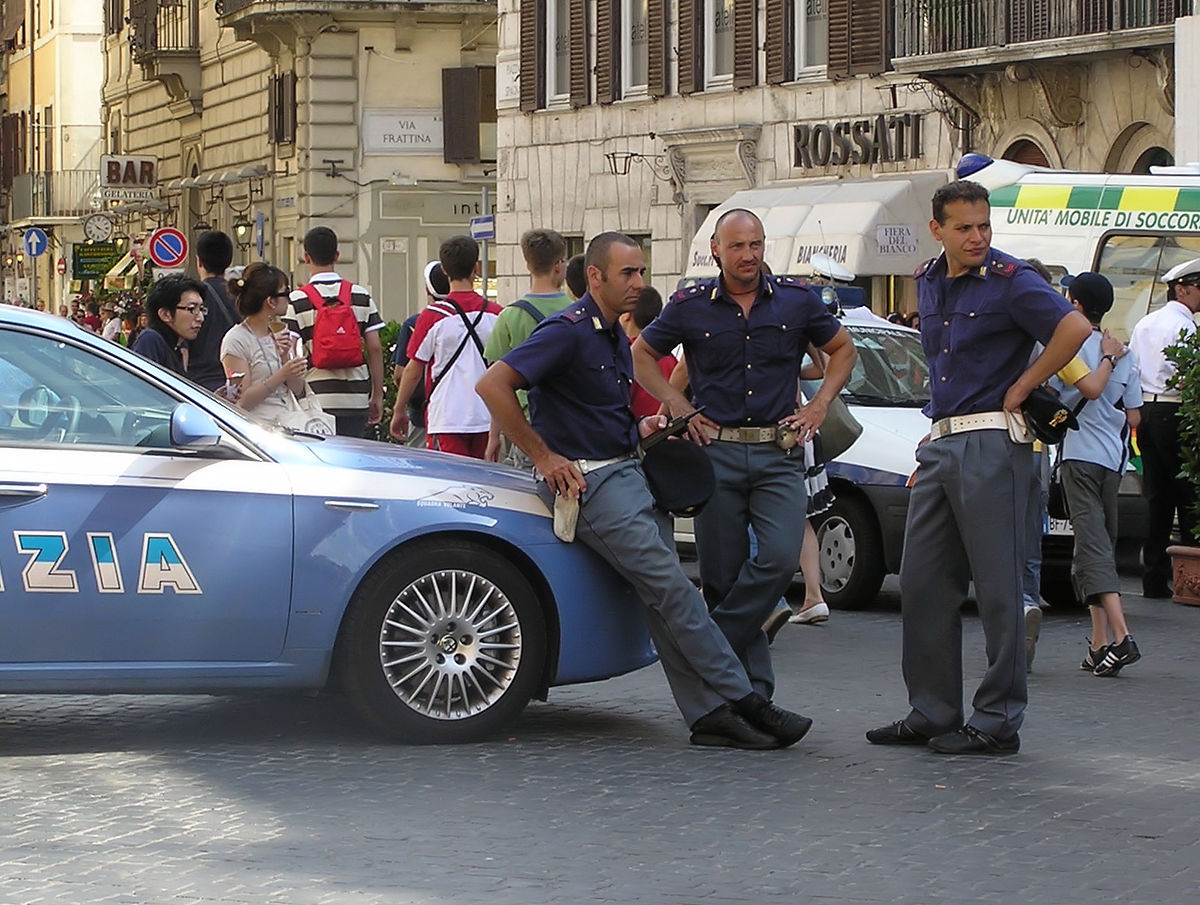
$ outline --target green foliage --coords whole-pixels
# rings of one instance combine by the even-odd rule
[[[395,403],[397,387],[393,379],[393,368],[390,362],[401,326],[398,322],[389,322],[378,332],[383,351],[384,375],[383,413],[380,423],[368,428],[365,435],[366,439],[396,443],[389,433],[389,427]]]
[[[1165,349],[1165,357],[1176,365],[1177,371],[1169,382],[1168,388],[1179,392],[1181,396],[1178,419],[1180,452],[1183,474],[1192,486],[1198,502],[1196,510],[1200,516],[1200,331],[1194,331]]]

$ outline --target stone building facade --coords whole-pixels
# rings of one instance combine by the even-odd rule
[[[1103,4],[1077,0],[1023,0],[969,3],[952,0],[500,0],[498,225],[501,299],[517,294],[525,278],[516,244],[522,231],[534,225],[552,226],[572,237],[577,248],[598,231],[615,228],[640,238],[647,249],[651,283],[667,292],[695,265],[692,241],[711,209],[741,190],[771,188],[806,203],[837,184],[911,179],[913,188],[934,185],[967,150],[1083,171],[1146,172],[1151,164],[1171,162],[1174,145],[1174,20],[1192,12],[1192,0],[1120,0]],[[858,280],[879,312],[914,307],[899,255],[893,267],[875,261]],[[880,215],[925,242],[928,209]],[[815,234],[799,248],[820,249],[838,245]],[[838,192],[828,196],[826,224],[838,219]],[[788,269],[809,273],[803,250]]]
[[[312,225],[329,225],[340,235],[340,271],[371,289],[386,319],[400,319],[425,304],[421,271],[445,237],[467,231],[469,218],[482,213],[482,190],[494,185],[494,64],[496,56],[494,4],[469,0],[404,2],[224,0],[107,0],[103,109],[108,151],[157,159],[160,183],[154,200],[125,208],[121,224],[132,236],[169,223],[193,235],[207,224],[237,237],[240,261],[265,259],[291,272],[297,284],[305,278],[300,240]]]
[[[4,0],[0,5],[0,221],[4,229],[0,244],[1,296],[5,302],[33,305],[39,302],[53,312],[69,296],[71,280],[69,267],[72,246],[82,240],[81,217],[92,211],[102,147],[99,113],[99,85],[102,80],[101,57],[102,12],[94,0],[59,0],[53,4],[28,0]],[[30,226],[45,230],[50,240],[46,253],[33,260],[23,256],[22,235]]]

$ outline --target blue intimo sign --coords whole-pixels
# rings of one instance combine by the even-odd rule
[[[40,256],[47,250],[48,244],[48,238],[46,232],[40,228],[34,227],[25,231],[23,238],[25,250],[28,255],[35,258]]]
[[[495,238],[495,227],[494,216],[489,215],[470,218],[469,227],[470,235],[473,239],[480,240],[490,240]]]

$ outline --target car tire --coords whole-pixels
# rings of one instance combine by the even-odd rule
[[[546,659],[547,633],[544,615],[534,588],[515,565],[493,550],[466,540],[437,540],[409,544],[375,568],[354,595],[347,614],[339,650],[340,683],[363,720],[387,737],[410,744],[449,744],[483,740],[517,717],[539,686]]]
[[[886,573],[881,533],[873,509],[867,500],[858,495],[844,494],[836,498],[829,510],[818,516],[815,528],[820,550],[822,593],[829,606],[839,609],[859,609],[872,603],[878,594]]]

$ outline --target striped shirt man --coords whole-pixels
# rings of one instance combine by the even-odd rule
[[[377,377],[371,374],[370,354],[364,354],[364,363],[355,367],[332,369],[310,368],[306,377],[310,392],[314,393],[323,409],[337,419],[337,434],[362,437],[364,433],[372,395],[382,394],[382,364]],[[299,333],[304,349],[311,359],[313,330],[318,310],[302,288],[291,293],[287,317],[293,330]],[[372,298],[365,288],[357,284],[352,284],[350,303],[365,343],[369,335],[381,329],[384,323]],[[337,300],[342,279],[335,271],[313,273],[310,283],[327,302]]]

